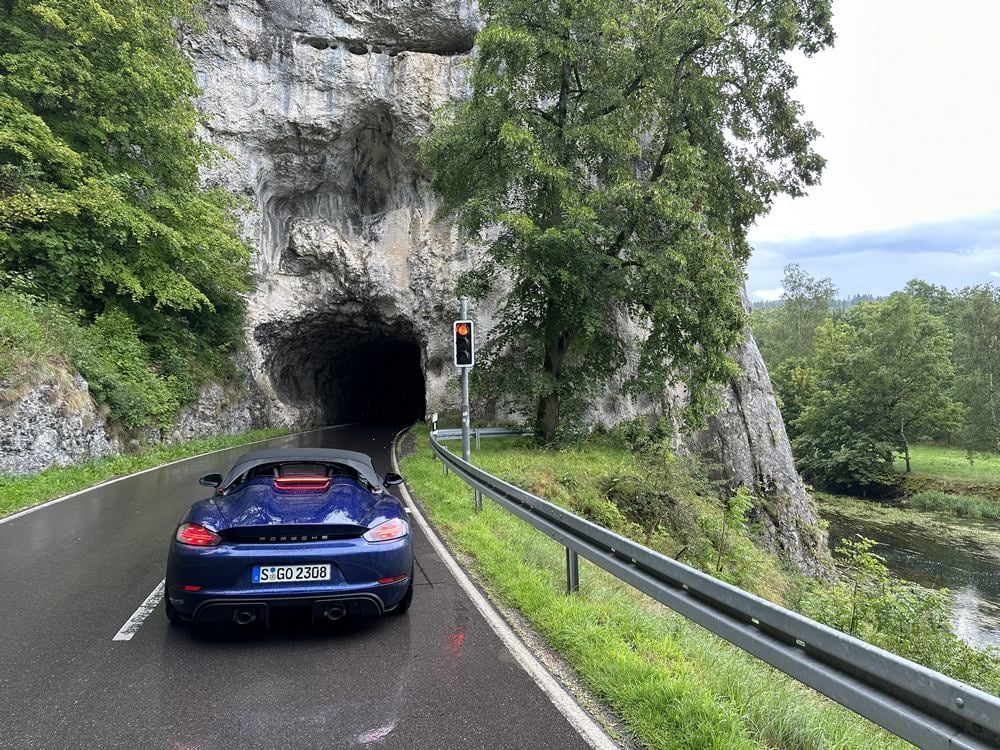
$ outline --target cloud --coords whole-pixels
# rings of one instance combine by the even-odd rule
[[[783,293],[783,289],[779,287],[777,288],[755,290],[752,294],[753,297],[762,301],[776,301],[780,299]]]
[[[754,248],[769,255],[786,256],[793,253],[797,258],[833,256],[864,251],[876,251],[905,255],[916,253],[938,252],[965,253],[970,251],[1000,249],[1000,211],[981,216],[967,219],[918,224],[892,229],[839,236],[815,237],[777,241],[761,241],[754,243]]]
[[[748,265],[748,288],[769,292],[781,285],[783,266],[796,262],[808,273],[816,277],[831,277],[843,296],[868,293],[884,294],[903,287],[908,280],[916,278],[951,288],[959,288],[981,283],[985,277],[1000,278],[1000,211],[968,219],[919,224],[887,230],[846,235],[754,243],[754,253]]]

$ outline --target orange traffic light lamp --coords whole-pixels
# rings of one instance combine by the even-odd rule
[[[463,368],[470,368],[474,366],[474,328],[473,321],[469,320],[461,320],[455,322],[453,327],[454,335],[454,362],[456,367]]]

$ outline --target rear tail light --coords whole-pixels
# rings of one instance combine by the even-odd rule
[[[188,545],[205,547],[210,546],[217,546],[221,541],[221,537],[217,534],[206,528],[197,524],[191,523],[185,523],[180,526],[176,533],[176,538],[178,542]]]
[[[371,529],[363,535],[364,539],[370,542],[385,542],[395,540],[403,537],[407,535],[409,530],[407,521],[401,519],[391,519]]]

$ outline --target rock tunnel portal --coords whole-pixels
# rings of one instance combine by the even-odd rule
[[[267,369],[276,395],[284,402],[299,409],[302,416],[314,425],[352,422],[403,426],[423,418],[425,411],[425,381],[422,346],[410,323],[404,320],[390,323],[359,311],[357,315],[345,316],[342,309],[337,315],[322,315],[282,325],[270,324],[257,330],[257,338],[265,352]]]

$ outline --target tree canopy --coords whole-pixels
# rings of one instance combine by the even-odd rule
[[[45,298],[96,315],[111,307],[125,307],[146,331],[175,327],[178,320],[221,345],[234,330],[219,331],[203,320],[203,312],[230,313],[230,325],[239,319],[237,294],[248,288],[248,251],[237,235],[231,196],[219,190],[201,190],[199,169],[218,156],[196,133],[199,118],[192,102],[197,90],[192,69],[177,43],[176,20],[194,22],[195,0],[163,0],[153,3],[129,0],[6,0],[0,7],[0,269],[28,280]]]
[[[804,474],[826,486],[865,491],[884,491],[896,484],[892,455],[898,451],[909,461],[909,445],[914,441],[957,430],[961,423],[962,409],[950,396],[954,372],[951,356],[951,339],[944,323],[930,312],[925,303],[909,294],[898,293],[879,303],[864,303],[851,309],[843,322],[828,321],[818,328],[814,364],[816,384],[814,392],[796,422],[795,448]]]
[[[452,218],[470,242],[485,249],[482,263],[463,279],[462,290],[480,298],[497,291],[503,296],[492,340],[482,353],[492,384],[507,383],[536,399],[538,432],[551,441],[566,415],[577,413],[638,348],[639,355],[629,387],[659,393],[668,382],[682,379],[690,391],[694,417],[705,410],[710,385],[736,373],[728,354],[739,342],[746,322],[739,294],[748,251],[746,230],[778,193],[799,194],[816,181],[824,163],[811,147],[816,134],[789,93],[796,80],[786,54],[795,49],[812,54],[833,42],[829,0],[670,2],[655,0],[485,0],[480,4],[488,23],[479,35],[469,99],[443,110],[421,150],[443,202],[441,215]]]

